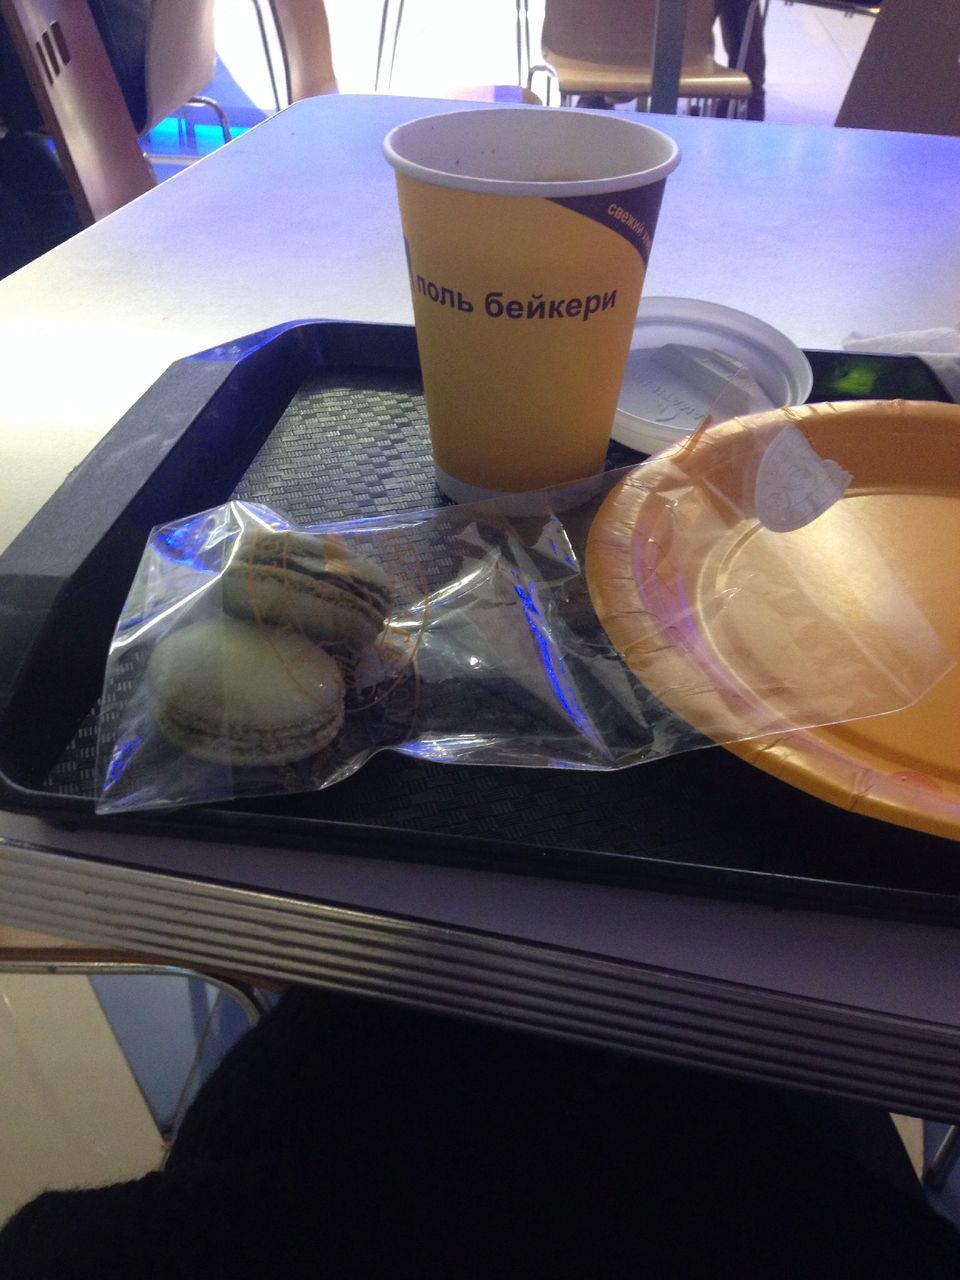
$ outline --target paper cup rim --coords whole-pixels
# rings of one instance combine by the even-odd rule
[[[639,129],[667,143],[668,155],[656,165],[637,171],[620,173],[601,178],[574,179],[558,181],[496,179],[457,173],[429,167],[408,159],[397,150],[397,144],[405,131],[420,125],[465,114],[478,115],[480,110],[474,108],[464,112],[441,112],[408,121],[391,129],[383,141],[383,154],[396,171],[428,184],[463,191],[506,196],[531,196],[545,198],[566,198],[634,189],[663,181],[679,165],[680,149],[675,140],[661,131],[639,121],[625,120],[620,117],[576,110],[577,119],[600,118],[608,125],[626,129]],[[529,106],[483,108],[483,114],[511,114],[519,117],[548,112],[556,118],[564,109]]]

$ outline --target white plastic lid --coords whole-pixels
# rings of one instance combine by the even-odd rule
[[[757,318],[732,308],[700,300],[664,297],[644,297],[641,301],[612,435],[613,440],[645,453],[653,453],[677,441],[696,429],[730,378],[740,368],[747,372],[753,394],[734,392],[723,397],[727,417],[760,410],[804,403],[812,388],[813,372],[803,352],[781,332]]]

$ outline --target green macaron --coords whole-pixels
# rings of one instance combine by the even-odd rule
[[[344,685],[337,662],[321,648],[290,630],[259,626],[227,617],[193,624],[172,631],[157,644],[149,659],[146,676],[156,722],[164,737],[179,750],[209,762],[239,766],[277,765],[306,759],[333,741],[344,723]]]
[[[256,531],[246,534],[237,541],[221,577],[223,611],[230,615],[277,626],[290,626],[320,644],[356,653],[372,643],[383,630],[391,606],[391,588],[386,574],[370,560],[350,553],[340,538],[297,532]]]

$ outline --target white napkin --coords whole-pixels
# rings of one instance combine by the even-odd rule
[[[874,336],[853,332],[844,340],[843,347],[847,351],[874,352],[889,354],[910,354],[919,356],[933,369],[954,399],[960,402],[960,325],[952,327],[946,327]]]

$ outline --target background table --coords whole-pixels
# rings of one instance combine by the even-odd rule
[[[383,135],[404,118],[475,104],[379,97],[333,97],[298,102],[0,284],[0,550],[136,398],[174,359],[290,319],[324,318],[410,323],[412,315],[391,170],[380,156]],[[960,139],[761,124],[704,118],[644,116],[678,139],[683,159],[667,185],[645,292],[707,299],[741,308],[779,327],[801,346],[838,347],[851,330],[886,333],[960,321],[960,258],[955,249],[960,219]]]
[[[322,849],[310,852],[67,831],[31,817],[0,813],[0,919],[73,937],[198,964],[231,965],[271,977],[318,982],[635,1049],[661,1057],[871,1100],[905,1112],[960,1118],[959,931],[587,885],[355,858]],[[297,317],[409,322],[411,309],[390,171],[379,155],[383,133],[405,118],[466,104],[347,97],[302,101],[0,284],[0,547],[6,544],[112,424],[173,359]],[[697,297],[742,308],[775,324],[801,345],[836,347],[851,329],[880,332],[955,323],[960,277],[954,230],[960,222],[960,140],[665,117],[655,121],[679,140],[684,160],[669,181],[646,292]]]

